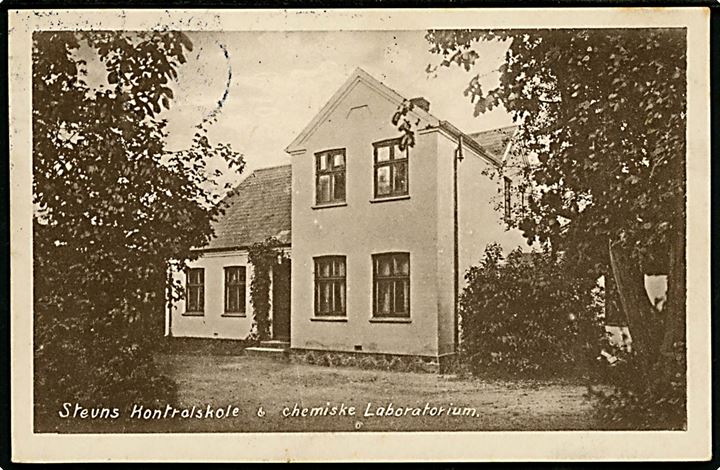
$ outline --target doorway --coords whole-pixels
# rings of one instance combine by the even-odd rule
[[[274,340],[289,341],[290,337],[290,299],[291,263],[290,259],[283,259],[281,264],[273,265],[272,274],[273,291],[272,296],[273,314],[272,327],[272,336]]]

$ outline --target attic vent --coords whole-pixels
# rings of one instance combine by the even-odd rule
[[[430,108],[430,102],[426,99],[423,97],[415,97],[410,100],[410,101],[414,106],[419,108],[427,112],[429,112]]]
[[[353,107],[349,110],[347,114],[346,119],[355,118],[366,118],[370,116],[370,111],[368,105],[357,106]]]

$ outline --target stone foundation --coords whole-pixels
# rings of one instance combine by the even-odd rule
[[[354,367],[366,369],[406,372],[447,373],[453,361],[454,355],[448,355],[439,357],[389,354],[360,352],[349,352],[303,349],[290,349],[290,362],[330,366]]]

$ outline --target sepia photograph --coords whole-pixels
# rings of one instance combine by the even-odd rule
[[[657,21],[588,23],[592,10],[567,17],[565,25],[522,22],[496,10],[497,21],[482,21],[484,11],[470,10],[478,21],[462,21],[462,9],[435,17],[432,10],[401,12],[317,12],[234,12],[237,28],[221,13],[199,15],[159,10],[151,21],[99,20],[111,12],[91,12],[85,22],[44,11],[38,20],[21,11],[11,19],[27,49],[10,48],[25,75],[12,77],[11,126],[25,129],[11,136],[13,246],[30,248],[13,262],[13,318],[25,319],[13,332],[14,350],[27,361],[12,370],[24,403],[14,402],[14,421],[31,437],[156,435],[204,450],[191,435],[281,440],[263,453],[251,446],[224,455],[226,460],[307,460],[281,439],[328,439],[342,460],[374,460],[349,445],[346,454],[333,436],[400,439],[418,447],[425,437],[538,435],[550,443],[555,432],[569,443],[596,431],[609,439],[649,439],[661,430],[666,439],[698,439],[698,458],[709,452],[709,141],[707,56],[693,54],[694,48],[707,53],[707,17],[701,9],[684,9],[678,17],[657,13]],[[27,450],[21,454],[31,461],[59,459]],[[543,456],[563,458],[558,443]],[[387,456],[411,455],[396,447]]]

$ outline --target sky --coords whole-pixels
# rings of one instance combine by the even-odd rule
[[[473,117],[473,106],[462,93],[473,74],[480,74],[484,90],[496,86],[498,78],[497,68],[503,60],[507,45],[500,43],[479,43],[477,49],[481,57],[472,74],[457,67],[439,69],[433,77],[426,72],[426,65],[438,63],[439,57],[430,53],[424,31],[230,32],[188,32],[195,48],[188,55],[188,62],[179,68],[174,100],[170,109],[163,114],[168,123],[167,149],[179,150],[189,147],[196,125],[206,116],[216,112],[218,119],[208,132],[211,143],[230,143],[234,150],[245,154],[246,167],[242,175],[227,175],[230,181],[239,181],[254,169],[291,163],[284,149],[303,129],[356,68],[361,68],[407,98],[422,96],[430,101],[432,113],[438,118],[448,120],[467,133],[513,124],[510,117],[502,107],[477,117]]]

